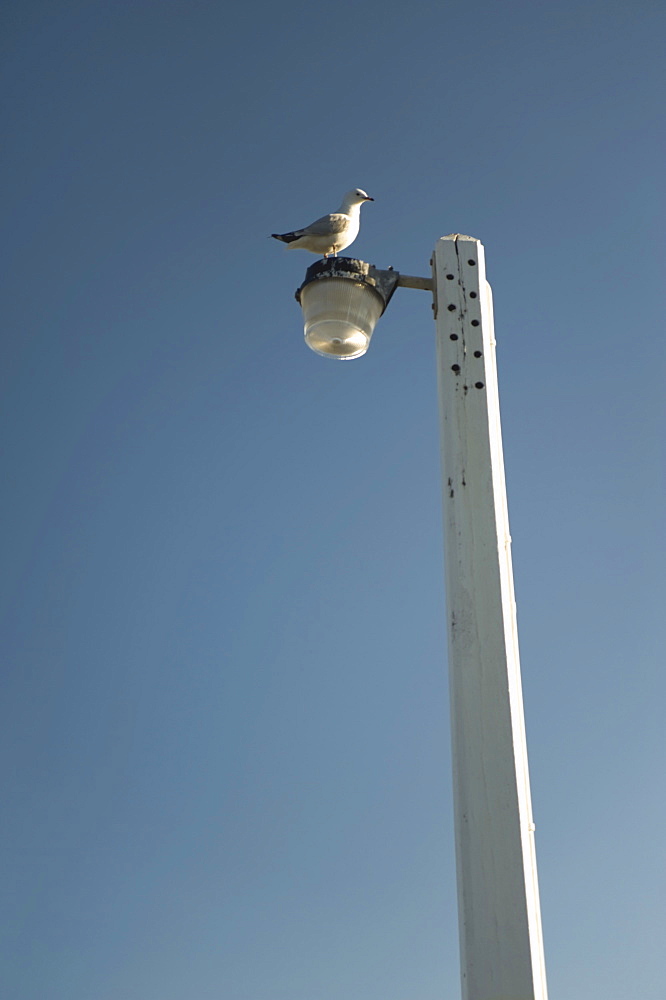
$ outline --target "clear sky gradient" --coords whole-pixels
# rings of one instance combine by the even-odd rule
[[[438,431],[432,314],[424,292],[399,290],[363,359],[342,365],[307,350],[294,291],[314,257],[267,239],[336,208],[344,191],[359,185],[371,194],[352,253],[379,266],[425,275],[436,238],[457,231],[483,240],[494,295],[503,427],[550,1000],[663,1000],[665,993],[663,440],[664,9],[656,2],[283,2],[7,0],[1,33],[5,147],[2,291],[2,562],[3,994],[9,1000],[448,1000],[460,996],[452,823]]]

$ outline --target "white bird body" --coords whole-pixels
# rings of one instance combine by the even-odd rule
[[[338,212],[323,216],[305,228],[284,234],[272,234],[273,237],[287,244],[288,248],[304,249],[325,257],[337,253],[351,245],[358,235],[360,224],[360,207],[366,201],[374,201],[363,190],[356,188],[345,194]]]

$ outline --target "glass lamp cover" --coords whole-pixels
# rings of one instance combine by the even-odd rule
[[[305,323],[304,328],[306,344],[319,355],[345,360],[357,358],[366,353],[376,323],[383,311],[384,303],[380,295],[367,285],[349,278],[329,277],[310,282],[301,289],[301,301]]]

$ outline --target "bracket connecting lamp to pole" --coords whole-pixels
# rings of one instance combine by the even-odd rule
[[[534,836],[528,769],[500,419],[491,288],[486,280],[484,246],[472,237],[455,234],[438,239],[432,259],[433,279],[409,277],[350,258],[327,259],[312,266],[296,295],[304,310],[306,343],[319,354],[346,361],[366,353],[375,325],[399,285],[432,291],[434,298],[442,464],[450,705],[462,993],[463,1000],[547,1000]]]
[[[358,259],[343,257],[322,259],[307,269],[305,280],[294,295],[303,308],[305,340],[309,347],[319,355],[345,361],[363,356],[368,349],[375,325],[385,310],[396,288],[400,286],[433,289],[432,279],[403,276],[392,269],[382,270]]]

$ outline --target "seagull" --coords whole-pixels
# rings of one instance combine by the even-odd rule
[[[282,234],[270,234],[276,239],[288,244],[288,249],[301,248],[316,254],[323,254],[324,259],[350,246],[358,235],[360,223],[360,206],[366,201],[375,201],[358,187],[346,193],[337,212],[323,216],[305,228]]]

